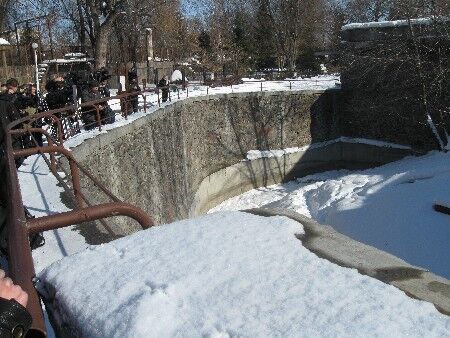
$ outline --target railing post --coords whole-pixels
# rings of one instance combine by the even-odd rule
[[[96,113],[96,119],[99,130],[100,132],[101,130],[101,120],[100,116],[99,105],[95,105]]]
[[[146,96],[145,94],[141,94],[143,95],[144,105],[144,114],[147,114],[147,109],[146,105],[147,107],[146,100],[147,102],[146,97]]]
[[[77,165],[71,157],[68,158],[71,172],[73,190],[77,206],[79,209],[83,207],[83,200],[81,196],[81,190],[80,177]]]

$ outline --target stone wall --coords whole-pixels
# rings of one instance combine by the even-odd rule
[[[450,48],[450,21],[439,22],[423,21],[414,21],[410,28],[407,21],[389,25],[381,26],[375,23],[361,27],[349,25],[343,29],[341,46],[342,118],[346,123],[342,125],[342,132],[344,136],[374,138],[411,146],[421,150],[439,149],[439,144],[428,123],[427,111],[435,124],[444,145],[448,141],[445,129],[450,133]]]
[[[189,217],[226,198],[252,188],[292,179],[305,174],[323,170],[350,167],[347,163],[360,161],[358,167],[381,164],[401,157],[408,153],[404,151],[392,157],[381,159],[367,147],[353,152],[334,143],[327,148],[306,151],[288,158],[265,159],[253,162],[242,162],[249,150],[258,149],[283,149],[291,147],[300,147],[314,143],[335,139],[340,136],[340,114],[336,107],[339,90],[320,91],[245,93],[192,98],[168,105],[125,126],[111,130],[85,142],[73,150],[75,157],[122,200],[137,205],[153,216],[158,224]],[[88,191],[91,201],[98,203],[108,201],[85,180],[82,191]],[[230,167],[239,163],[243,163],[237,170],[241,172],[233,182],[227,172]],[[124,234],[133,231],[135,226],[120,221]],[[366,154],[375,154],[368,159]],[[224,184],[224,180],[230,180],[229,184]]]
[[[73,150],[76,158],[109,188],[122,199],[137,205],[155,217],[157,224],[188,217],[196,190],[204,178],[245,158],[247,151],[254,149],[283,149],[289,147],[299,147],[315,142],[336,138],[338,133],[332,120],[336,119],[332,104],[336,92],[306,91],[298,92],[256,93],[221,95],[198,98],[191,98],[171,104],[128,125],[109,131],[85,142]],[[84,182],[84,189],[90,192],[91,198],[97,202],[105,201],[98,192],[91,188],[90,182]]]

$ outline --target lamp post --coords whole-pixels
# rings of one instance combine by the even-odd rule
[[[37,57],[37,52],[38,44],[34,42],[33,44],[32,42],[32,46],[34,53],[35,70],[36,86],[37,93],[41,92],[40,91],[39,78],[38,64]]]

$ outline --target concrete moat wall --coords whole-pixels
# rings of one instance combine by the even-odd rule
[[[242,162],[249,150],[258,149],[283,149],[291,147],[301,147],[313,143],[337,139],[340,135],[341,123],[338,110],[339,90],[323,91],[275,92],[267,93],[244,93],[187,99],[166,106],[125,126],[107,132],[85,142],[73,150],[75,157],[121,199],[138,206],[153,216],[158,224],[165,223],[199,214],[225,199],[255,187],[289,180],[310,173],[330,169],[377,165],[403,157],[411,152],[406,150],[355,144],[332,143],[328,146],[309,150],[280,158]],[[82,188],[89,193],[90,200],[97,203],[109,201],[85,180]],[[125,234],[136,229],[134,224],[120,222]]]

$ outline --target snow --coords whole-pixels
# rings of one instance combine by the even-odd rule
[[[43,159],[37,155],[29,157],[19,169],[19,178],[24,203],[33,215],[38,217],[68,210],[66,206],[61,202],[60,197],[63,189],[58,186],[58,182],[50,173]],[[33,251],[33,257],[37,273],[54,262],[73,253],[84,250],[87,246],[83,236],[76,231],[74,227],[45,232],[46,245]],[[95,130],[85,131],[65,141],[64,146],[69,149],[78,145],[87,139],[93,138],[100,134],[106,133],[110,130],[126,125],[146,116],[143,108],[143,97],[139,96],[140,111],[131,115],[126,119],[120,115],[116,115],[116,123],[102,126],[102,131]],[[210,94],[225,94],[235,92],[245,92],[260,91],[260,83],[252,83],[247,85],[233,86],[233,90],[230,86],[224,87],[209,88],[202,86],[189,87],[189,92],[180,90],[180,99],[172,93],[172,102],[198,96]],[[335,81],[339,81],[339,76],[332,76],[328,75],[314,78],[296,83],[292,83],[292,90],[319,89],[334,87]],[[265,82],[262,90],[289,90],[289,81]],[[146,94],[147,104],[147,114],[154,113],[158,108],[156,93]],[[109,101],[111,108],[116,111],[120,109],[120,104],[119,100],[114,99]],[[163,107],[171,103],[170,102],[160,104]],[[116,90],[111,90],[112,95],[117,94]]]
[[[10,44],[6,39],[2,38],[0,38],[0,45],[10,45]]]
[[[285,337],[378,336],[442,337],[448,335],[450,328],[450,318],[438,313],[431,304],[411,299],[394,287],[360,274],[354,269],[342,268],[318,257],[303,247],[295,235],[304,233],[299,223],[284,217],[266,218],[238,212],[222,212],[154,228],[90,249],[57,262],[39,274],[42,290],[53,301],[52,305],[79,330],[78,334],[87,337],[211,337],[250,336],[263,337],[280,336]]]
[[[36,217],[46,216],[58,212],[62,212],[70,210],[61,202],[61,195],[64,191],[56,179],[50,172],[44,160],[40,156],[36,155],[26,159],[24,163],[18,170],[20,184],[25,207]],[[50,231],[45,232],[45,245],[33,251],[33,257],[36,271],[40,271],[51,263],[76,252],[86,249],[88,246],[85,242],[84,238],[70,227],[65,229]]]
[[[450,153],[432,152],[422,157],[411,157],[373,169],[358,171],[339,170],[316,174],[301,178],[296,181],[253,190],[224,202],[210,211],[233,210],[260,207],[282,208],[291,209],[314,219],[320,223],[332,225],[336,230],[357,240],[393,254],[416,266],[421,266],[450,280],[450,265],[448,259],[450,255],[450,216],[433,211],[433,203],[437,201],[450,201],[450,168]]]
[[[450,327],[449,319],[439,314],[431,304],[411,299],[395,288],[319,258],[304,248],[294,234],[303,232],[301,225],[282,217],[264,218],[233,212],[220,212],[203,218],[150,229],[102,246],[89,246],[74,227],[45,232],[46,245],[33,251],[36,269],[47,292],[56,297],[54,305],[62,313],[67,313],[89,337],[156,336],[318,336],[446,336]],[[434,199],[449,201],[448,154],[432,153],[422,158],[412,158],[370,171],[353,172],[341,171],[312,175],[295,182],[254,191],[227,202],[219,208],[239,209],[263,205],[290,208],[329,224],[334,218],[343,233],[350,228],[365,240],[365,233],[386,244],[385,251],[395,244],[401,249],[414,247],[420,253],[429,250],[427,256],[449,257],[448,216],[428,210]],[[19,178],[25,205],[36,217],[68,210],[61,199],[62,189],[39,156],[30,156],[19,170]],[[318,89],[333,88],[340,78],[336,76],[323,76],[299,81],[265,81],[262,91]],[[239,92],[257,92],[261,90],[261,81],[232,86],[213,88],[203,86],[190,87],[188,97]],[[114,124],[103,126],[103,130],[85,131],[64,143],[69,149],[90,138],[144,117],[142,110],[126,119],[118,115]],[[300,151],[306,148],[279,149],[266,154],[256,152],[248,156],[282,156],[286,153]],[[373,140],[340,138],[327,144],[340,140],[394,147],[405,147]],[[147,94],[147,115],[158,110],[156,94]],[[395,227],[375,220],[383,220],[396,215]],[[184,100],[188,93],[180,90],[180,99],[172,93],[173,101]],[[393,233],[390,242],[381,236],[383,231]],[[119,109],[119,100],[109,100],[113,109]],[[356,228],[345,224],[349,219],[360,227]],[[52,285],[60,290],[56,296],[52,291]],[[308,146],[312,148],[327,145],[323,143]],[[419,196],[418,204],[411,199]]]
[[[354,23],[348,24],[343,26],[342,29],[343,31],[347,30],[367,28],[376,28],[391,27],[406,26],[410,24],[415,25],[419,24],[428,25],[442,20],[445,21],[449,21],[450,18],[446,17],[437,17],[433,18],[423,18],[411,19],[410,21],[406,20],[384,21],[376,22]]]
[[[171,78],[171,82],[180,81],[182,80],[182,72],[180,70],[176,70],[172,73]],[[186,80],[187,82],[187,79]]]
[[[336,143],[340,142],[353,143],[357,143],[370,145],[374,145],[380,147],[385,147],[401,149],[412,149],[408,146],[405,146],[377,140],[358,138],[340,137],[333,140],[322,142],[315,143],[302,147],[296,147],[283,149],[261,150],[252,150],[248,151],[246,156],[246,160],[253,160],[261,158],[281,157],[287,154],[295,153],[305,151],[309,149],[315,149],[327,146]]]
[[[64,58],[67,59],[79,59],[81,58],[86,59],[86,54],[84,53],[68,53],[64,55]]]

